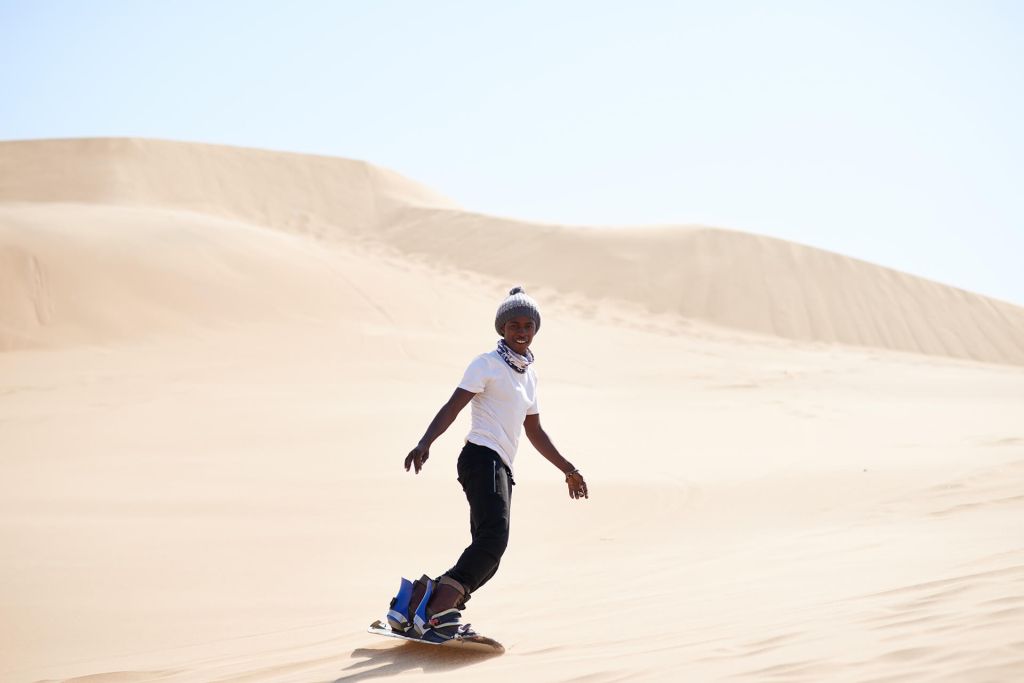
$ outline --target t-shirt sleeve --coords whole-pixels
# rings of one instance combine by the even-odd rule
[[[483,392],[489,380],[489,365],[486,358],[482,355],[475,358],[468,366],[458,386],[460,388],[475,394]]]

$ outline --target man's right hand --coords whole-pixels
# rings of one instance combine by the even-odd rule
[[[429,457],[429,449],[421,445],[417,445],[405,458],[405,470],[409,471],[412,466],[417,474],[418,474]]]

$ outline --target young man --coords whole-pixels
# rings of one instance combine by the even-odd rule
[[[472,541],[452,568],[436,580],[425,576],[413,583],[403,578],[398,595],[392,601],[387,620],[394,631],[439,643],[458,635],[472,635],[468,624],[461,624],[461,611],[472,593],[494,576],[508,542],[513,465],[522,428],[537,451],[564,473],[571,499],[588,498],[588,487],[581,473],[560,454],[540,424],[536,375],[532,366],[535,357],[529,348],[542,320],[536,302],[517,286],[498,307],[494,326],[501,338],[496,349],[476,357],[470,364],[456,390],[433,419],[420,441],[405,458],[405,468],[418,474],[429,457],[430,445],[449,428],[465,405],[472,403],[472,426],[458,460],[458,478],[469,503]]]

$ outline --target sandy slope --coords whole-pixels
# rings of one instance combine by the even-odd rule
[[[75,141],[14,146],[26,177],[11,181],[11,145],[0,148],[0,335],[0,615],[0,681],[352,681],[429,676],[451,680],[1015,681],[1024,678],[1024,367],[950,359],[953,348],[925,349],[926,329],[954,331],[965,354],[1016,364],[1017,308],[801,247],[720,231],[649,230],[643,236],[524,225],[462,214],[430,192],[394,176],[357,192],[349,184],[366,165],[250,151],[139,141]],[[512,545],[498,577],[475,596],[466,617],[509,647],[504,657],[486,660],[392,644],[362,631],[383,609],[401,573],[442,572],[465,543],[465,508],[452,471],[465,419],[438,442],[420,478],[402,473],[400,463],[473,354],[493,344],[490,317],[509,280],[537,282],[546,322],[536,344],[546,427],[588,476],[594,497],[580,505],[567,500],[557,473],[527,446],[519,455]],[[866,296],[900,300],[923,355],[829,344],[846,309],[826,292],[845,276]],[[305,233],[266,219],[307,190],[336,217]],[[713,274],[724,260],[739,279],[762,267],[775,326]],[[487,262],[497,234],[513,245],[534,229],[548,268],[524,258]],[[905,350],[897,316],[853,308],[878,334],[859,343]],[[666,293],[687,278],[716,283],[705,315],[684,319],[686,292]],[[706,263],[706,277],[649,267],[660,239],[671,263]],[[296,181],[277,205],[277,162],[320,186]],[[121,181],[86,183],[89,156]],[[44,194],[34,194],[57,158],[68,162]],[[147,158],[176,173],[139,180]],[[230,167],[238,186],[223,186],[219,167]],[[634,278],[615,274],[626,261],[638,264]],[[228,205],[259,201],[249,217]],[[440,253],[480,259],[438,263]]]
[[[442,196],[396,174],[361,162],[227,147],[144,140],[99,139],[0,143],[0,202],[90,202],[192,211],[344,243],[371,243],[436,264],[505,280],[524,280],[558,297],[573,296],[585,307],[612,300],[648,311],[791,339],[847,344],[1024,365],[1024,308],[828,252],[774,239],[726,230],[696,227],[593,229],[534,224],[466,213]]]

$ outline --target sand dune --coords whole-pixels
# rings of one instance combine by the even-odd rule
[[[401,248],[461,268],[474,269],[508,279],[521,278],[546,285],[558,293],[632,303],[655,313],[667,313],[741,330],[798,340],[837,343],[1024,365],[1024,309],[992,299],[840,255],[773,238],[704,227],[593,229],[534,225],[447,210],[409,209],[384,230],[387,239]]]
[[[314,229],[322,223],[350,230],[372,229],[379,219],[378,212],[390,203],[417,206],[458,208],[452,201],[396,173],[359,161],[231,147],[138,139],[84,139],[1,142],[0,149],[0,201],[35,202],[78,202],[146,205],[206,212],[294,230]]]
[[[358,162],[150,140],[0,143],[0,664],[0,680],[105,682],[438,680],[451,681],[1024,681],[1024,393],[1019,308],[819,250],[746,234],[700,228],[595,230],[530,224],[470,214],[409,180]],[[557,473],[526,445],[518,457],[511,547],[495,580],[472,598],[467,620],[507,645],[504,657],[484,659],[393,644],[363,631],[385,608],[401,574],[440,573],[466,543],[466,510],[453,471],[467,416],[437,442],[420,477],[404,474],[400,463],[473,355],[491,346],[494,306],[512,283],[525,283],[540,300],[546,318],[535,343],[545,425],[590,481],[591,500],[570,502]]]
[[[0,202],[83,202],[187,210],[335,241],[378,243],[433,263],[502,280],[526,280],[561,297],[574,296],[595,307],[608,300],[637,306],[645,310],[788,339],[854,345],[1019,365],[1024,364],[1024,308],[825,251],[766,237],[707,227],[596,229],[526,223],[465,212],[438,194],[396,174],[362,162],[236,148],[131,139],[0,143]],[[5,287],[19,291],[14,307],[28,308],[23,290],[30,289],[42,262],[28,253],[4,258],[35,263],[34,269],[17,265],[19,282]],[[8,336],[25,336],[16,329]]]

